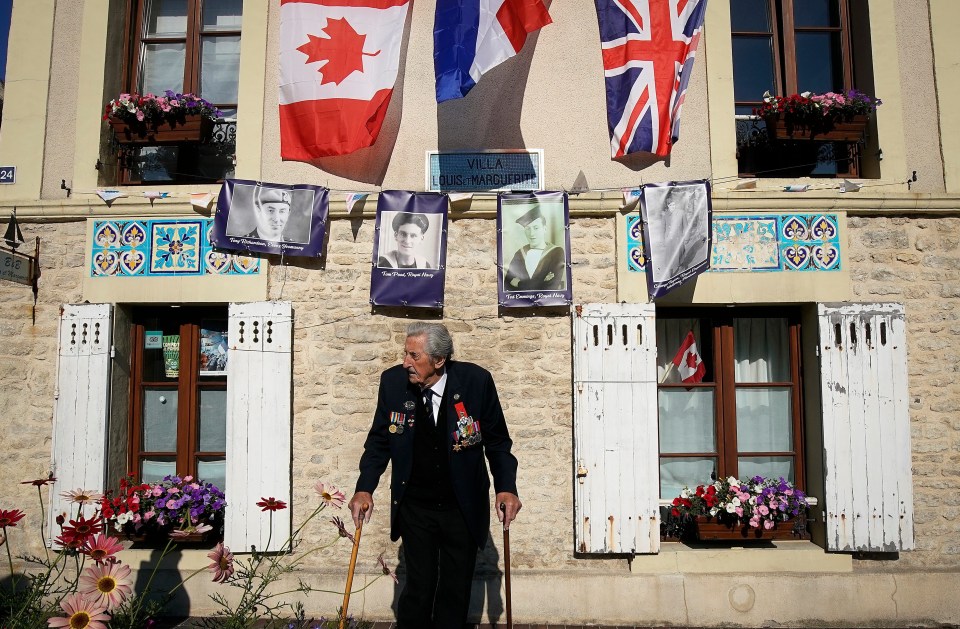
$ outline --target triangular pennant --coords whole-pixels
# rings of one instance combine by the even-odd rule
[[[346,208],[348,213],[352,212],[355,204],[360,201],[365,199],[369,194],[365,192],[355,192],[353,193],[346,193],[345,198]]]
[[[109,206],[115,199],[125,197],[128,195],[120,191],[116,190],[98,189],[95,193]]]
[[[206,192],[193,192],[195,193],[190,193],[191,205],[198,210],[207,210],[209,207],[211,202],[215,197],[214,193]]]

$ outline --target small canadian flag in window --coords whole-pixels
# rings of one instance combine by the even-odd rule
[[[695,339],[692,331],[688,331],[686,336],[678,351],[672,361],[682,382],[689,384],[698,383],[702,381],[706,371],[705,366],[698,352]]]

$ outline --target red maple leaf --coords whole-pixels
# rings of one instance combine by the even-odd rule
[[[697,366],[698,358],[696,354],[692,352],[688,352],[686,356],[686,364],[688,368],[695,369]]]
[[[328,37],[324,38],[308,34],[309,41],[296,49],[308,56],[306,63],[327,61],[318,71],[322,74],[321,84],[333,83],[339,84],[355,71],[363,72],[363,56],[376,56],[381,52],[367,53],[363,51],[366,35],[359,35],[345,19],[329,19],[325,28],[321,30]]]

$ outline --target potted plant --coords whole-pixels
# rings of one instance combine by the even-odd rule
[[[754,114],[764,120],[771,140],[809,140],[858,142],[862,140],[868,120],[882,102],[856,90],[850,90],[844,94],[831,92],[820,94],[809,92],[787,96],[773,96],[765,92],[763,105],[754,109]]]
[[[160,482],[136,484],[131,476],[121,480],[118,492],[108,491],[101,500],[101,512],[105,520],[113,523],[116,530],[124,533],[133,541],[145,541],[155,537],[158,541],[169,536],[180,541],[204,541],[211,535],[220,535],[226,503],[224,493],[212,483],[197,480],[190,476],[183,477],[167,475]]]
[[[745,481],[732,477],[705,485],[700,485],[694,490],[685,487],[672,503],[669,515],[679,519],[682,536],[705,540],[758,539],[788,539],[798,537],[805,528],[805,519],[808,502],[805,494],[783,478],[773,479],[757,476]]]
[[[167,90],[161,97],[150,93],[142,96],[135,93],[123,93],[108,103],[105,108],[104,118],[110,125],[119,144],[155,144],[185,142],[207,142],[212,135],[214,123],[223,116],[222,112],[209,102],[192,94],[182,94]]]

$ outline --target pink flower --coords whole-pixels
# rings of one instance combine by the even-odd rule
[[[381,552],[377,559],[378,564],[381,568],[383,574],[390,577],[395,583],[399,583],[398,579],[394,571],[389,568],[384,559],[384,554],[385,553]]]
[[[143,520],[147,521],[148,520],[152,519],[155,515],[155,511],[151,509],[143,514]]]
[[[321,498],[323,502],[336,508],[341,508],[345,501],[345,494],[333,485],[331,484],[326,484],[319,480],[315,485],[315,490]]]
[[[136,116],[138,121],[142,121],[146,118],[143,111],[137,111],[137,112]]]
[[[105,613],[106,607],[88,601],[78,592],[65,597],[60,604],[67,617],[57,617],[48,619],[48,627],[65,627],[71,629],[107,629],[106,622],[110,621],[110,616]]]
[[[99,492],[79,488],[74,490],[63,492],[61,493],[61,497],[65,498],[76,504],[81,504],[81,505],[98,501],[103,495]]]
[[[93,537],[92,541],[87,541],[82,551],[86,554],[98,564],[110,561],[117,561],[113,556],[124,548],[116,537],[99,534]]]
[[[99,605],[111,610],[121,605],[131,594],[129,578],[131,567],[117,563],[109,563],[102,565],[94,565],[87,568],[81,576],[78,590],[90,603]]]
[[[754,516],[750,518],[749,523],[750,526],[754,528],[759,528],[760,523],[760,519],[759,516],[755,515]]]
[[[771,520],[764,520],[764,528],[767,529],[772,529],[774,526],[774,522]]]
[[[222,583],[235,573],[233,564],[234,558],[229,548],[221,542],[217,544],[214,550],[206,555],[214,562],[209,565],[209,569],[214,573],[213,581]]]
[[[737,515],[742,517],[744,512],[742,507],[737,507],[736,506],[735,511],[737,514]]]
[[[154,487],[151,491],[152,495],[155,497],[159,497],[163,492],[163,488],[159,485]]]
[[[769,510],[767,506],[760,504],[757,508],[757,512],[758,510],[759,514],[764,516],[768,514]]]
[[[336,517],[332,517],[330,521],[338,530],[339,536],[349,539],[351,543],[355,543],[355,539],[354,535],[347,531],[343,522],[340,518]]]
[[[177,508],[176,501],[172,499],[169,499],[165,504],[166,509],[172,510]]]

